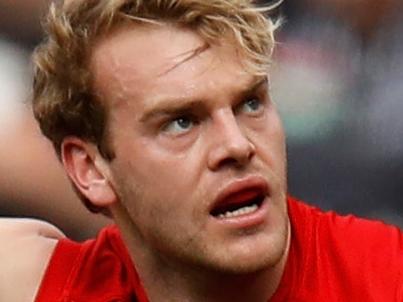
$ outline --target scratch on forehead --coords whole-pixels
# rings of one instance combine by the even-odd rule
[[[210,48],[210,44],[206,42],[200,46],[194,49],[192,49],[181,54],[180,53],[177,57],[178,61],[171,67],[165,71],[158,75],[158,77],[163,76],[167,74],[183,64],[188,61],[196,57],[205,51]]]

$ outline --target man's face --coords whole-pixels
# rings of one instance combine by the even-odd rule
[[[124,27],[96,44],[91,64],[95,77],[95,88],[105,103],[109,114],[108,135],[116,156],[110,165],[112,183],[133,224],[132,236],[144,253],[155,258],[161,257],[188,265],[229,272],[244,272],[252,271],[278,263],[287,245],[288,227],[286,204],[285,146],[283,130],[277,113],[268,95],[267,79],[246,72],[240,56],[229,39],[207,48],[201,38],[193,32],[171,26],[150,26]]]

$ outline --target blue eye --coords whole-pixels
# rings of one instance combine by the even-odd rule
[[[164,131],[169,132],[175,134],[179,134],[184,133],[190,130],[195,125],[194,121],[191,118],[184,116],[183,117],[179,117],[172,120],[164,126]]]
[[[250,98],[241,104],[241,110],[247,113],[255,113],[261,110],[262,107],[262,103],[259,99],[255,98]]]

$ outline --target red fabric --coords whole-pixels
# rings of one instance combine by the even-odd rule
[[[289,257],[281,283],[276,293],[269,302],[281,302],[285,301],[300,302],[304,301],[315,302],[332,301],[403,302],[403,234],[398,228],[386,225],[380,222],[370,221],[350,216],[340,216],[332,212],[324,213],[315,208],[307,206],[295,200],[289,200],[289,210],[292,229],[292,240]]]
[[[60,240],[52,257],[35,301],[40,302],[144,302],[148,301],[138,276],[127,252],[116,226],[112,226],[106,228],[101,231],[96,240],[90,240],[81,244],[75,243],[67,239]]]
[[[325,213],[289,198],[289,210],[292,229],[292,237],[289,257],[283,277],[276,293],[269,302],[279,302],[290,301],[294,302],[353,301],[390,301],[403,302],[403,235],[397,228],[385,225],[379,222],[372,222],[349,216],[342,217],[332,213]],[[114,225],[104,229],[96,239],[79,244],[66,239],[59,242],[52,257],[37,297],[36,302],[147,302],[146,295],[117,229]]]

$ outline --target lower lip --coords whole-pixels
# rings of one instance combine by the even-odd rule
[[[220,218],[212,216],[216,222],[225,225],[229,227],[244,229],[256,227],[262,224],[267,220],[268,208],[268,197],[266,197],[261,204],[257,210],[251,213],[242,215],[235,217],[224,218]]]

